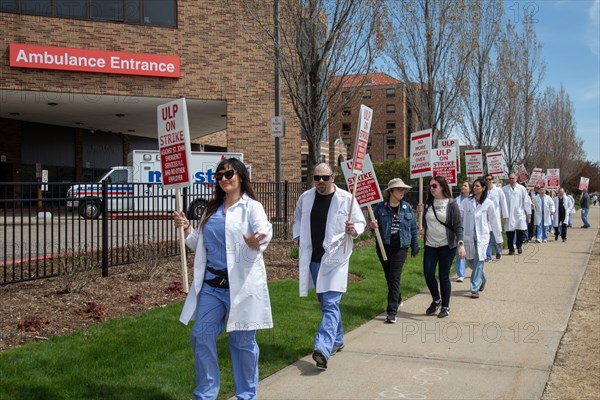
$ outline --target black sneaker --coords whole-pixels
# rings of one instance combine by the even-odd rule
[[[331,356],[335,355],[338,352],[342,350],[345,346],[346,345],[342,344],[340,345],[334,345],[331,352]]]
[[[429,307],[426,311],[426,314],[429,315],[434,315],[441,304],[441,299],[437,301],[433,301]]]
[[[443,318],[449,316],[449,308],[447,307],[442,307],[438,315],[438,318]]]
[[[523,251],[522,247],[518,247],[517,252],[518,250],[518,254],[522,254],[523,252]]]
[[[497,252],[499,253],[496,253],[496,259],[499,260],[500,260],[502,256],[501,252]]]
[[[397,321],[397,320],[396,316],[392,315],[388,315],[386,318],[385,323],[391,324],[395,324]]]
[[[322,369],[327,369],[327,359],[322,351],[316,348],[313,352],[312,357],[313,359],[316,363],[317,368]]]

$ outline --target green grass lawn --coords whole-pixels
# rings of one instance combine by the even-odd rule
[[[122,400],[159,399],[191,399],[194,382],[193,354],[189,342],[189,333],[191,326],[187,327],[178,322],[182,302],[162,308],[157,308],[134,317],[109,321],[69,335],[51,338],[48,342],[27,344],[0,354],[0,399],[47,400],[117,399]],[[269,282],[275,329],[259,331],[257,336],[260,348],[260,379],[267,376],[312,352],[314,337],[322,315],[314,291],[306,298],[298,298],[298,281],[289,280]],[[354,251],[350,265],[351,272],[364,278],[359,282],[350,283],[341,303],[344,325],[346,333],[385,311],[387,290],[381,266],[372,246]],[[422,274],[422,251],[415,259],[408,257],[402,276],[402,295],[405,300],[426,286]],[[221,335],[218,341],[219,360],[222,372],[220,398],[227,398],[233,395],[233,383],[226,335]]]

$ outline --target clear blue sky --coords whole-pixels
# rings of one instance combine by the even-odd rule
[[[574,0],[552,1],[548,0],[528,1],[507,1],[505,3],[506,16],[514,20],[518,8],[521,19],[525,7],[534,12],[534,25],[538,40],[543,45],[542,54],[546,62],[546,74],[540,90],[543,91],[548,85],[557,89],[562,84],[573,103],[575,110],[576,128],[577,136],[584,141],[584,148],[588,160],[594,162],[600,161],[600,0]]]

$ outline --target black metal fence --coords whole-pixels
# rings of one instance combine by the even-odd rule
[[[175,191],[164,191],[160,184],[114,184],[34,183],[12,183],[0,183],[0,285],[56,276],[81,262],[94,263],[102,268],[102,274],[107,277],[109,267],[146,260],[153,257],[178,255],[177,231],[172,222],[172,211],[176,209]],[[260,182],[254,184],[256,194],[273,224],[274,237],[284,239],[289,238],[295,204],[299,196],[306,188],[305,184],[286,182],[278,183]],[[197,218],[212,195],[213,186],[209,184],[197,184],[182,191],[182,206],[190,218]]]
[[[113,184],[105,182],[100,184],[48,183],[12,183],[0,183],[0,285],[56,276],[80,263],[93,263],[102,268],[102,274],[107,277],[109,267],[179,254],[176,229],[172,221],[172,211],[176,209],[175,191],[165,191],[160,184]],[[273,225],[273,236],[277,239],[290,239],[295,205],[300,194],[308,188],[306,183],[286,182],[254,182],[255,191]],[[197,218],[214,190],[212,184],[196,184],[182,191],[182,206],[190,218]],[[418,190],[413,190],[406,195],[406,200],[415,206],[418,200]]]

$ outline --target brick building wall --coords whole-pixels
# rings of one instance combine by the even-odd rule
[[[410,148],[408,143],[411,126],[408,122],[411,118],[406,96],[406,89],[404,84],[386,75],[386,80],[392,83],[381,85],[365,85],[357,96],[349,104],[346,108],[332,119],[329,127],[331,132],[330,155],[334,147],[333,140],[339,137],[344,141],[348,150],[348,158],[353,158],[360,105],[363,104],[373,109],[373,118],[370,133],[370,140],[368,148],[368,152],[373,162],[379,163],[388,160],[408,157]],[[382,79],[374,79],[374,83],[379,81]]]
[[[0,39],[0,88],[11,95],[17,95],[20,90],[59,92],[68,99],[69,93],[176,98],[183,96],[190,99],[227,100],[227,126],[226,143],[228,151],[243,152],[247,163],[252,163],[254,180],[272,180],[274,176],[274,139],[268,134],[268,122],[273,113],[273,63],[253,41],[258,37],[250,34],[239,24],[239,17],[245,11],[235,2],[218,2],[206,0],[178,0],[178,27],[174,28],[132,25],[110,22],[82,20],[0,13],[0,24],[3,33]],[[8,43],[16,43],[142,53],[178,55],[181,59],[181,75],[179,79],[13,68],[8,65]],[[282,179],[300,180],[300,141],[298,125],[283,92],[282,114],[288,116],[286,136],[281,142]],[[2,143],[7,143],[4,137],[19,136],[18,124],[1,122]],[[8,154],[18,166],[18,140],[4,145],[3,154]],[[124,139],[124,150],[128,142]]]

